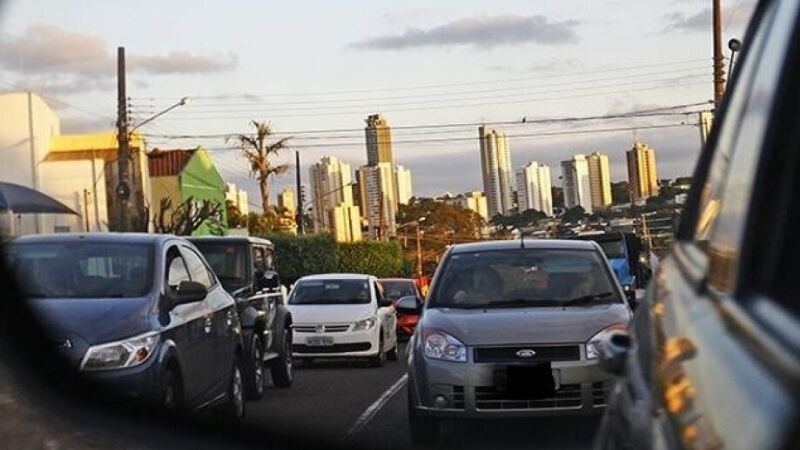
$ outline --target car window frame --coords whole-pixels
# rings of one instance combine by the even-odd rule
[[[214,273],[210,268],[200,252],[185,244],[179,246],[182,256],[184,252],[188,252],[194,256],[197,257],[205,272],[209,280],[209,285],[204,287],[209,291],[213,289],[218,283],[218,281]],[[196,281],[192,275],[192,271],[189,268],[187,258],[183,258],[192,281]]]
[[[165,255],[163,267],[164,267],[164,286],[168,289],[173,289],[170,283],[170,269],[173,262],[176,258],[180,260],[186,274],[186,281],[191,281],[191,276],[188,270],[188,268],[181,252],[179,244],[175,243],[169,243],[165,248],[164,256]],[[174,250],[177,254],[173,256],[169,254]]]

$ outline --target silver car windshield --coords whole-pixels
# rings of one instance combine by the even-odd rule
[[[561,250],[521,249],[496,251],[451,254],[440,284],[436,286],[429,307],[476,308],[530,306],[580,306],[621,301],[610,273],[597,251],[588,250]]]

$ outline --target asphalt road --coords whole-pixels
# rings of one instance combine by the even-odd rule
[[[297,368],[294,386],[288,389],[269,388],[261,401],[248,403],[247,424],[257,429],[298,438],[305,438],[328,445],[340,444],[347,448],[381,448],[402,449],[413,448],[408,429],[406,403],[406,387],[403,378],[407,366],[402,357],[400,361],[388,362],[381,368],[371,368],[365,362],[351,361],[323,361]],[[600,418],[567,418],[444,422],[439,446],[466,448],[584,449],[589,448]],[[406,349],[401,345],[401,357]],[[369,408],[374,414],[364,414]]]

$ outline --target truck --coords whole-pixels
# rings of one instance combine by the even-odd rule
[[[264,395],[266,375],[265,370],[269,370],[274,385],[283,388],[291,386],[293,381],[291,315],[286,307],[286,292],[280,281],[276,267],[274,246],[269,240],[246,236],[204,236],[188,238],[203,254],[225,290],[236,300],[237,310],[243,330],[244,354],[244,386],[246,395],[253,401]]]
[[[642,263],[643,247],[641,239],[633,233],[627,232],[607,232],[605,233],[598,233],[584,234],[571,237],[571,239],[590,240],[597,242],[603,250],[610,263],[615,275],[633,304],[636,302],[636,290],[645,286],[650,277],[649,263]]]

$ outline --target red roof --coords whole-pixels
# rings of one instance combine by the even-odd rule
[[[160,150],[156,149],[148,154],[148,159],[149,173],[151,177],[168,176],[174,176],[180,174],[196,151],[196,149],[188,150],[177,149],[175,150]]]

